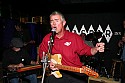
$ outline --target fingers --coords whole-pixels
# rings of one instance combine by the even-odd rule
[[[19,66],[17,67],[23,67],[25,66],[21,63],[17,65]]]
[[[58,68],[55,68],[55,64],[52,62],[50,62],[49,66],[51,70],[58,70]]]
[[[100,47],[99,48],[99,52],[104,52],[104,46]]]
[[[104,43],[100,42],[102,43],[97,43],[96,47],[99,47],[96,49],[100,52],[104,52],[105,47],[105,43]]]

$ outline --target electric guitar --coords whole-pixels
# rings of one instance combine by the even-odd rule
[[[87,75],[92,77],[97,78],[99,77],[99,74],[93,70],[85,66],[82,66],[82,68],[75,67],[63,65],[62,66],[61,61],[62,57],[61,54],[54,54],[56,55],[51,55],[51,61],[55,64],[55,68],[62,69],[60,70],[65,70],[73,72],[83,73]],[[51,74],[52,74],[57,78],[61,78],[62,76],[62,75],[58,70],[56,71],[52,71]]]

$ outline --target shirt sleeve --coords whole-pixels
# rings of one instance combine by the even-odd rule
[[[77,37],[76,40],[77,48],[78,50],[77,51],[79,55],[84,55],[89,56],[93,55],[91,53],[91,47],[87,45],[81,37]]]

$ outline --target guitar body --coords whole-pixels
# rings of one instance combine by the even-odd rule
[[[55,64],[63,65],[61,64],[62,56],[60,54],[56,54],[51,56],[51,61]],[[58,71],[54,71],[50,73],[52,74],[57,78],[61,78],[62,76],[62,74]]]
[[[60,64],[61,66],[61,62],[62,58],[61,54],[55,54],[51,56],[51,59],[54,64]]]
[[[51,55],[51,60],[55,65],[56,68],[63,70],[65,70],[73,72],[83,73],[87,75],[95,78],[99,77],[99,74],[91,69],[85,66],[82,66],[82,68],[75,67],[64,65],[61,64],[62,57],[61,54],[54,54],[56,55]],[[62,74],[58,71],[54,71],[50,73],[52,74],[57,78],[61,78],[62,76]]]

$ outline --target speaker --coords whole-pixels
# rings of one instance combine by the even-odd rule
[[[100,77],[98,78],[89,77],[88,79],[88,83],[120,83],[120,81],[114,81],[113,78]]]

